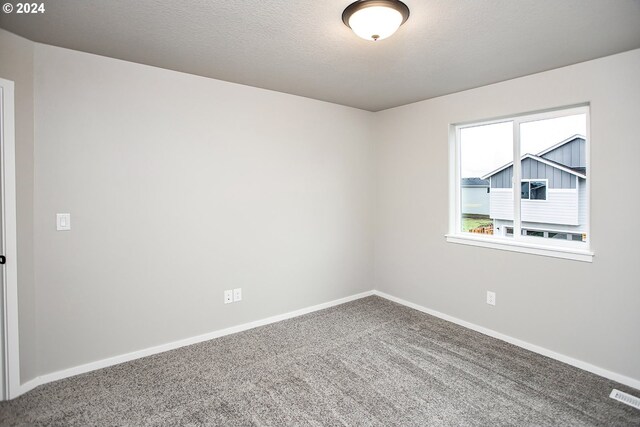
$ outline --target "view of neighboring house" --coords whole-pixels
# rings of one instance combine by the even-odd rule
[[[483,215],[488,216],[490,213],[490,207],[489,180],[473,177],[475,178],[462,178],[461,183],[461,211],[463,215]]]
[[[581,135],[574,135],[536,154],[525,153],[521,158],[521,203],[522,232],[527,235],[580,241],[586,238],[587,206],[585,137]],[[489,215],[493,222],[493,234],[505,236],[513,234],[513,193],[512,189],[513,161],[481,177],[489,182],[490,190]]]

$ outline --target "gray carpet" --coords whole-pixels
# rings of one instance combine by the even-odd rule
[[[377,297],[370,297],[308,315],[44,385],[17,399],[0,404],[0,425],[288,425],[400,425],[404,426],[473,425],[640,425],[640,411],[610,399],[608,395],[613,387],[638,395],[638,391],[572,367]]]

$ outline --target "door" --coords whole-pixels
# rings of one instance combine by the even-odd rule
[[[4,400],[16,397],[20,392],[18,322],[17,275],[16,212],[15,173],[15,142],[14,119],[14,83],[0,78],[0,291],[0,398]]]
[[[0,296],[0,374],[0,400],[6,400],[8,395],[8,385],[6,381],[7,376],[6,371],[7,367],[6,362],[6,335],[5,331],[6,329],[5,312],[6,298],[4,274],[4,262],[0,259],[0,286],[1,291]],[[4,117],[4,104],[3,87],[0,87],[0,148],[4,148],[4,126],[2,118]],[[3,149],[0,149],[0,188],[4,188],[4,156]],[[4,224],[4,193],[2,190],[2,197],[0,197],[0,224]],[[4,256],[4,246],[3,227],[0,227],[0,256]]]
[[[6,400],[8,395],[8,385],[6,381],[7,376],[6,371],[7,367],[6,362],[6,329],[5,312],[6,298],[4,274],[4,263],[0,267],[0,288],[2,291],[0,294],[0,368],[0,400]],[[3,150],[4,144],[4,124],[2,119],[4,116],[4,104],[3,87],[0,87],[0,149],[0,177],[0,188],[4,188],[4,154]],[[2,197],[0,197],[0,224],[4,223],[4,193],[2,190]],[[4,246],[3,227],[0,227],[0,255],[4,256]]]

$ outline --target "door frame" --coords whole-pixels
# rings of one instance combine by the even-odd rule
[[[20,394],[20,380],[18,318],[17,244],[16,186],[15,167],[15,121],[14,82],[0,78],[0,101],[1,119],[0,148],[2,155],[0,193],[2,200],[2,207],[0,227],[2,227],[2,238],[0,242],[0,249],[6,257],[6,263],[0,271],[4,279],[2,289],[3,319],[2,344],[3,356],[0,362],[4,364],[1,375],[3,384],[0,388],[0,399],[5,400],[12,399]]]

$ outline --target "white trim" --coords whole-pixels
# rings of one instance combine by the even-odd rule
[[[373,294],[397,303],[434,316],[486,335],[509,343],[522,348],[567,364],[603,377],[640,390],[640,380],[636,379],[614,372],[548,349],[478,325],[419,305],[374,289]]]
[[[41,381],[41,377],[37,377],[33,379],[21,384],[18,391],[17,395],[12,398],[14,398],[18,397],[28,392],[41,385],[45,384],[46,383]]]
[[[577,104],[572,106],[562,107],[562,106],[538,112],[520,114],[516,116],[512,116],[520,123],[526,123],[550,119],[575,115],[584,114],[588,109],[589,105],[588,101],[583,103]]]
[[[454,125],[449,126],[449,138],[450,142],[449,147],[449,224],[450,232],[455,233],[461,231],[461,215],[456,215],[456,213],[461,212],[461,191],[460,186],[456,184],[460,181],[460,171],[458,159],[460,147],[460,128],[458,128]]]
[[[463,121],[455,123],[452,126],[462,129],[470,127],[474,127],[486,125],[502,123],[517,120],[521,123],[527,123],[527,122],[573,115],[583,114],[585,113],[585,109],[589,107],[589,102],[565,106],[555,107],[535,112],[524,112],[496,117],[492,119]]]
[[[58,371],[42,375],[23,384],[18,395],[23,394],[40,385],[81,374],[126,362],[195,344],[262,326],[314,312],[373,295],[374,291],[368,291],[324,303],[282,314],[219,330],[196,336],[148,348],[100,360]]]
[[[447,242],[495,249],[558,258],[587,262],[593,262],[594,253],[587,250],[575,249],[564,246],[550,246],[551,243],[556,244],[565,243],[564,241],[552,242],[547,242],[543,245],[534,243],[529,243],[522,239],[516,240],[511,237],[480,237],[471,233],[455,235],[449,234],[445,235]],[[584,244],[583,242],[575,242],[577,243]]]
[[[43,384],[125,362],[175,349],[261,326],[292,318],[369,296],[375,295],[459,325],[528,350],[551,358],[595,374],[635,388],[640,390],[640,381],[590,364],[492,330],[407,301],[377,290],[372,290],[329,302],[260,320],[194,337],[109,358],[41,376],[22,384],[19,395],[26,393],[38,386]]]
[[[520,134],[520,123],[514,119],[513,126],[513,156],[514,160],[512,163],[513,165],[513,174],[511,183],[513,190],[513,201],[514,205],[513,214],[513,226],[514,226],[512,239],[517,240],[521,235],[522,212],[521,193],[521,171],[522,161],[516,161],[520,156],[521,147]]]
[[[18,321],[18,284],[17,280],[16,191],[15,168],[15,125],[14,82],[0,78],[0,102],[2,102],[2,127],[4,135],[0,135],[0,150],[2,150],[2,186],[0,190],[3,201],[2,224],[2,244],[0,249],[6,257],[6,264],[2,269],[4,287],[3,291],[4,335],[4,383],[1,388],[6,391],[4,398],[12,399],[19,394],[20,380]]]
[[[586,173],[587,178],[586,181],[586,196],[587,194],[585,217],[586,221],[585,225],[586,231],[586,242],[587,247],[591,248],[591,199],[591,174],[592,170],[591,157],[591,147],[590,114],[590,108],[585,106],[586,122],[586,131],[585,148],[586,164],[587,168]],[[576,181],[576,190],[579,190],[579,180]]]

